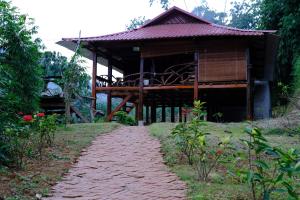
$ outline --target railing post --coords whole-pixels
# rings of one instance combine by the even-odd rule
[[[194,84],[194,100],[197,100],[198,98],[198,85],[199,79],[198,80],[199,73],[199,69],[198,71],[199,67],[200,57],[199,50],[197,50],[194,54],[195,67],[194,71],[195,75]]]
[[[139,94],[138,111],[138,124],[139,126],[143,126],[144,122],[143,124],[143,90],[144,74],[144,58],[141,57],[140,60],[140,71],[139,88]]]

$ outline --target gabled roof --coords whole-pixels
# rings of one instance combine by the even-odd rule
[[[272,33],[276,31],[258,30],[248,30],[240,29],[217,25],[209,22],[183,10],[177,7],[173,7],[151,20],[141,27],[137,29],[102,36],[81,38],[81,41],[93,42],[102,41],[137,41],[155,39],[164,39],[197,37],[212,36],[262,36],[266,33]],[[79,38],[63,38],[63,41],[77,41]]]

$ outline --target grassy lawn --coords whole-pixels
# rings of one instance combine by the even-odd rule
[[[82,149],[88,146],[95,137],[101,134],[109,132],[119,127],[120,125],[116,123],[94,123],[92,124],[76,124],[66,127],[61,127],[58,129],[53,147],[46,149],[46,154],[42,160],[34,159],[27,160],[27,162],[24,169],[16,171],[5,168],[0,168],[0,199],[18,200],[35,199],[36,194],[40,194],[44,196],[48,194],[50,189],[55,183],[61,179],[63,174],[66,173],[79,156]]]
[[[249,185],[240,183],[227,173],[227,169],[234,169],[232,162],[225,163],[223,166],[219,166],[216,171],[211,174],[209,183],[200,182],[196,180],[196,174],[193,168],[186,164],[186,160],[180,159],[179,153],[174,143],[173,139],[169,137],[171,129],[177,125],[173,123],[157,123],[149,126],[150,133],[161,141],[165,162],[170,166],[172,171],[176,173],[181,179],[187,182],[188,186],[188,195],[189,199],[198,200],[237,200],[250,199]],[[234,145],[238,148],[244,148],[242,143],[240,142],[240,138],[244,138],[247,136],[243,131],[247,124],[248,123],[227,123],[221,124],[208,122],[205,131],[211,134],[209,139],[213,140],[217,137],[221,137],[227,135],[231,135]],[[286,148],[296,148],[300,149],[300,137],[298,136],[291,137],[287,135],[270,134],[266,136],[270,143]],[[286,197],[272,197],[275,199],[286,199]]]

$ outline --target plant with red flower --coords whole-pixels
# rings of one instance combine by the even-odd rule
[[[27,122],[31,122],[33,119],[34,118],[30,115],[24,115],[23,118],[23,120]]]
[[[44,117],[45,115],[45,113],[38,113],[37,116],[40,117]]]
[[[219,149],[216,151],[216,155],[219,156],[223,154],[223,150]]]
[[[24,113],[22,112],[18,112],[18,115],[24,115]]]

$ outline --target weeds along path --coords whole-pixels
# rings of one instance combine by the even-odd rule
[[[123,127],[108,134],[102,135],[95,140],[90,147],[83,151],[78,161],[64,178],[57,185],[53,187],[52,196],[45,199],[49,200],[70,199],[91,200],[96,199],[119,200],[144,200],[142,199],[154,200],[161,199],[168,200],[185,199],[186,191],[186,187],[184,183],[180,181],[176,175],[170,172],[164,164],[162,156],[160,152],[160,145],[158,141],[150,136],[146,127]]]

